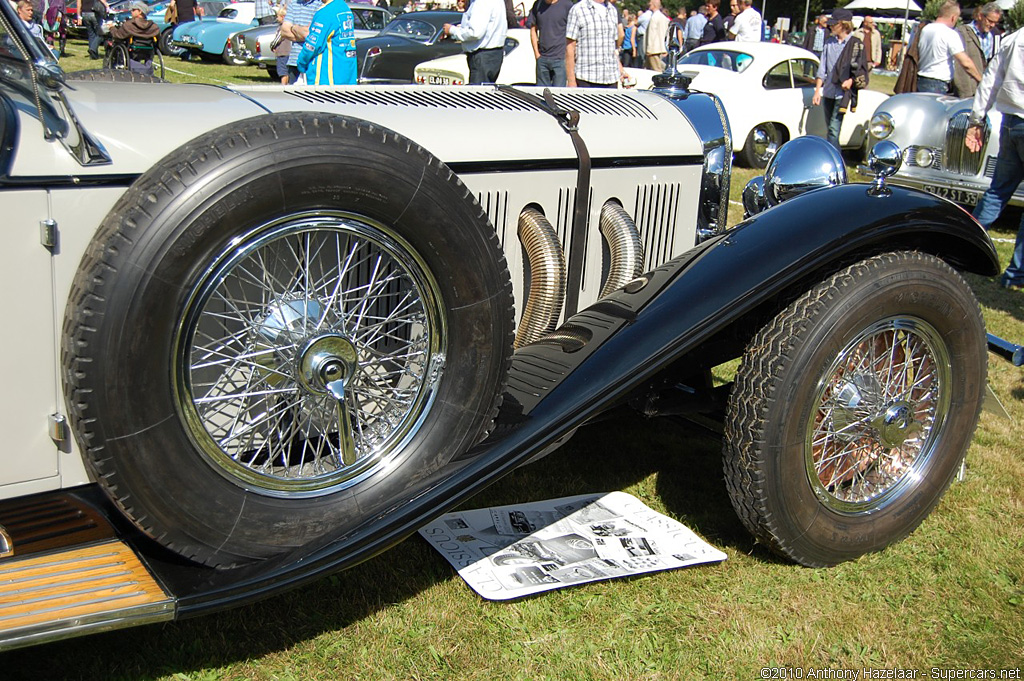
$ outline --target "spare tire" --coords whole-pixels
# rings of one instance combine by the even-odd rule
[[[173,550],[205,564],[224,567],[270,557],[380,514],[403,492],[479,441],[491,426],[500,401],[512,348],[513,308],[509,275],[495,234],[476,200],[446,166],[413,142],[389,130],[342,116],[291,113],[262,116],[214,130],[169,155],[134,183],[101,225],[80,265],[64,322],[65,389],[75,430],[94,478],[137,527]]]

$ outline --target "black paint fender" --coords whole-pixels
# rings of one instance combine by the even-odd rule
[[[950,203],[917,191],[893,187],[886,195],[871,195],[867,185],[847,185],[807,193],[761,214],[691,250],[577,314],[553,334],[515,353],[506,404],[495,431],[488,439],[429,479],[408,487],[385,511],[346,535],[255,565],[232,570],[201,569],[155,553],[146,556],[152,569],[177,598],[177,617],[185,617],[268,596],[375,556],[558,441],[682,357],[763,306],[787,298],[849,263],[883,251],[919,250],[935,254],[959,268],[991,276],[999,271],[995,250],[985,231],[965,212]]]

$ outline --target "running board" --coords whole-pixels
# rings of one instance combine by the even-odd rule
[[[73,636],[175,618],[175,602],[160,586],[132,549],[115,535],[113,529],[99,513],[73,496],[60,494],[37,497],[18,503],[0,505],[0,544],[6,544],[7,557],[0,557],[0,651]]]

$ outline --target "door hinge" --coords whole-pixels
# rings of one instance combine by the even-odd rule
[[[40,240],[42,245],[47,248],[52,250],[56,248],[58,241],[58,233],[57,222],[52,219],[45,219],[40,221]]]
[[[48,429],[50,437],[54,442],[59,444],[68,440],[69,434],[69,429],[67,419],[64,414],[58,413],[48,415]]]

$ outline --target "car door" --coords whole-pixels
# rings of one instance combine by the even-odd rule
[[[822,106],[813,106],[813,98],[815,87],[815,81],[819,64],[817,60],[811,58],[791,59],[794,82],[794,86],[800,91],[803,104],[804,129],[801,134],[825,137],[827,130]]]
[[[764,102],[758,106],[760,117],[766,121],[782,123],[789,131],[791,138],[806,134],[806,117],[803,89],[795,85],[793,69],[795,60],[782,60],[767,70],[762,80]]]

